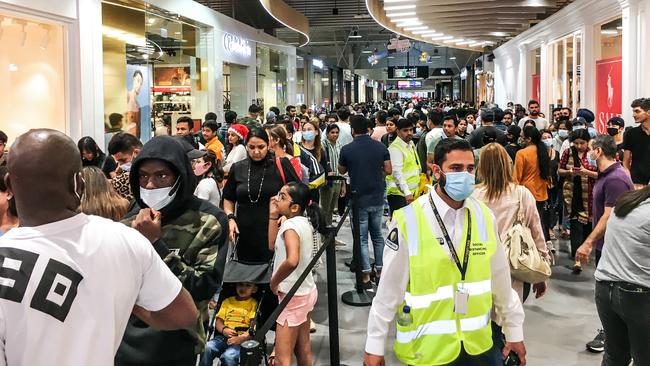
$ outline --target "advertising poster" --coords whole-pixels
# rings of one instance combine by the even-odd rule
[[[188,65],[183,67],[156,67],[154,71],[154,86],[191,86],[190,68]]]
[[[614,116],[621,116],[622,112],[622,57],[618,57],[596,61],[596,114],[595,127],[599,133],[606,133],[607,121]]]
[[[532,97],[531,99],[538,101],[539,101],[540,91],[540,75],[536,74],[535,74],[533,75],[532,76],[532,91],[531,93]]]
[[[151,135],[151,129],[150,116],[151,112],[150,99],[150,75],[148,66],[133,65],[127,64],[126,68],[127,104],[126,122],[127,132],[131,133],[139,138],[144,142],[148,141]]]

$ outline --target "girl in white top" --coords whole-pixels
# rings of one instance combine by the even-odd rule
[[[312,250],[315,230],[325,234],[326,227],[322,213],[318,205],[310,201],[310,189],[303,183],[291,182],[282,187],[277,196],[272,198],[270,202],[269,225],[269,248],[275,251],[274,267],[270,285],[272,292],[277,294],[280,302],[295,284],[312,259]],[[292,365],[292,354],[296,354],[298,366],[312,365],[312,357],[310,341],[310,313],[313,309],[317,299],[317,289],[310,270],[308,274],[286,307],[277,319],[275,357],[276,365]]]
[[[228,173],[233,164],[239,161],[245,160],[247,156],[246,148],[243,143],[246,139],[247,135],[249,131],[247,127],[241,124],[232,124],[228,130],[228,136],[227,134],[228,143],[231,148],[227,155],[223,168],[224,172]]]
[[[217,166],[216,161],[216,157],[212,151],[207,151],[204,156],[195,159],[192,163],[194,173],[200,180],[195,190],[194,195],[197,197],[208,201],[217,207],[222,207],[221,203],[223,179],[223,173]]]

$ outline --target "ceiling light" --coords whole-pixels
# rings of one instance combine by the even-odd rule
[[[426,29],[428,30],[423,30],[413,31],[412,33],[416,34],[420,34],[422,35],[432,33],[436,33],[436,31],[432,29]]]
[[[453,36],[449,35],[445,36],[432,37],[432,40],[436,41],[449,40],[453,39]]]
[[[453,56],[448,59],[452,60],[455,60],[456,58],[457,57]]]
[[[391,18],[391,22],[395,23],[400,22],[416,22],[420,20],[416,17],[413,17],[411,18],[398,19],[392,20]]]
[[[402,10],[413,9],[417,8],[415,4],[410,4],[408,5],[403,5],[385,6],[384,9],[385,11]]]
[[[407,31],[421,30],[425,30],[429,28],[426,26],[411,26],[409,27],[404,27],[404,30]]]
[[[407,11],[405,12],[387,13],[386,14],[387,17],[392,18],[417,15],[415,11]]]
[[[372,51],[370,50],[362,50],[361,53],[368,54],[372,53]]]
[[[142,54],[142,58],[146,60],[147,59],[149,58],[149,55],[147,54]]]
[[[602,29],[600,33],[606,35],[617,35],[619,33],[618,30],[608,29]]]
[[[387,59],[393,59],[396,57],[392,56],[387,56]]]
[[[456,43],[461,42],[465,39],[460,38],[462,39],[450,39],[445,41],[444,43]]]
[[[617,28],[615,29],[619,30],[623,30],[623,27],[621,26],[617,26]]]
[[[410,2],[413,0],[384,0],[384,2],[385,4],[390,3],[397,3]]]
[[[458,45],[467,45],[472,44],[477,42],[474,40],[467,40],[465,41],[455,43]]]
[[[438,55],[433,55],[435,56],[430,56],[430,58],[434,59],[438,59],[442,57]]]
[[[468,47],[476,47],[482,45],[483,45],[486,43],[484,42],[476,42],[468,45],[470,46]]]
[[[358,30],[355,30],[351,33],[353,34],[350,34],[348,38],[362,38],[362,35],[359,34]]]
[[[156,19],[152,17],[151,17],[149,18],[148,19],[148,24],[151,25],[155,23]]]
[[[503,32],[491,32],[490,35],[497,37],[503,37],[507,36],[507,33]]]
[[[420,21],[418,20],[414,21],[412,21],[396,23],[397,28],[398,27],[402,27],[414,25],[420,25],[424,24]]]

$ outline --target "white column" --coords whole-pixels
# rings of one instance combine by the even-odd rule
[[[595,76],[595,62],[600,54],[600,34],[595,29],[596,27],[591,25],[587,25],[583,28],[582,53],[583,63],[582,61],[581,107],[595,110],[596,100],[595,85],[596,87]]]
[[[551,85],[550,72],[550,68],[553,67],[550,59],[549,58],[548,46],[544,41],[540,46],[540,98],[539,102],[542,111],[545,111],[548,106],[548,102],[550,99],[550,90],[549,85]]]
[[[516,100],[523,104],[528,102],[532,95],[529,93],[530,87],[529,74],[530,76],[530,61],[528,55],[528,46],[524,44],[519,46],[519,58],[518,67],[516,92],[514,100]],[[507,100],[512,100],[508,95],[509,99]]]
[[[633,122],[630,105],[631,101],[641,96],[642,85],[647,82],[643,79],[643,75],[639,74],[639,57],[644,54],[638,49],[645,46],[638,42],[645,37],[640,33],[638,7],[638,0],[619,0],[622,10],[622,22],[623,28],[622,51],[622,113],[627,125],[633,125]],[[648,71],[644,70],[643,74],[647,75]]]
[[[650,70],[650,45],[648,45],[650,38],[647,31],[650,31],[650,0],[644,0],[640,1],[636,0],[637,6],[636,12],[637,16],[637,49],[638,55],[637,76],[638,84],[636,89],[637,93],[636,97],[650,97]],[[631,10],[630,14],[635,14]]]
[[[70,93],[68,97],[71,104],[69,129],[71,138],[76,140],[84,136],[92,136],[102,147],[104,143],[104,119],[103,80],[102,17],[100,0],[78,0],[78,27],[69,38],[70,60],[70,69],[66,70],[69,76],[69,87]]]

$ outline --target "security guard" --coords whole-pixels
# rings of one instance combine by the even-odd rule
[[[390,158],[393,169],[392,174],[386,177],[387,197],[391,213],[396,210],[401,208],[414,201],[414,196],[417,190],[420,180],[421,167],[415,144],[412,142],[414,125],[407,119],[402,118],[396,122],[397,132],[397,138],[393,141],[389,147]]]
[[[385,343],[390,323],[396,315],[398,321],[394,352],[399,360],[410,365],[494,365],[513,351],[525,366],[525,347],[523,341],[523,308],[516,294],[511,287],[509,265],[497,235],[493,214],[482,202],[470,197],[474,187],[474,161],[471,147],[466,140],[445,139],[436,146],[435,159],[431,168],[439,183],[411,204],[395,212],[389,226],[389,232],[384,253],[384,270],[369,316],[364,366],[385,366],[384,355]],[[492,350],[493,346],[490,317],[493,306],[501,322],[506,339],[506,347],[502,350]]]

